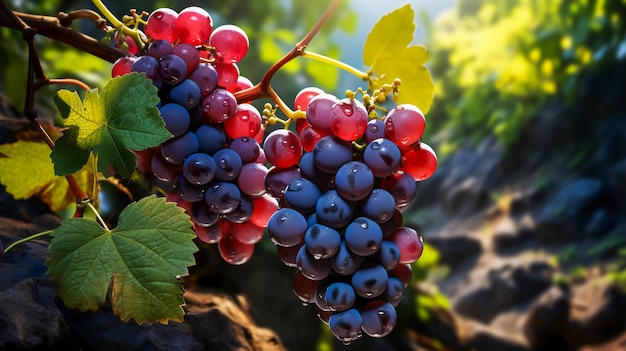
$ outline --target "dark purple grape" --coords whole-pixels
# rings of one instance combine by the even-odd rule
[[[300,249],[297,255],[296,260],[296,265],[301,271],[304,276],[310,279],[319,281],[327,277],[330,273],[332,271],[329,259],[315,259],[308,251],[305,244]]]
[[[183,59],[176,55],[172,54],[168,54],[163,56],[158,59],[159,65],[158,73],[165,83],[172,85],[180,84],[186,77],[187,67]]]
[[[181,82],[175,86],[169,91],[169,95],[170,101],[177,103],[183,106],[188,109],[193,108],[199,104],[200,100],[200,91],[196,83],[188,79],[186,79]]]
[[[208,205],[210,210],[222,214],[226,214],[235,210],[241,204],[241,194],[239,189],[235,184],[227,182],[217,182],[208,187],[205,196],[205,200]]]
[[[186,108],[180,105],[173,103],[169,103],[160,107],[160,113],[163,120],[165,124],[166,129],[174,136],[172,137],[177,137],[183,134],[188,130],[190,123],[190,118],[189,113]]]
[[[329,326],[332,334],[340,341],[345,344],[347,344],[359,338],[361,333],[362,319],[361,314],[356,309],[352,308],[345,311],[332,314],[329,320]]]
[[[364,136],[363,136],[366,143],[370,143],[374,140],[380,138],[384,138],[385,134],[384,123],[382,119],[375,118],[370,120],[367,125],[367,127]]]
[[[393,276],[389,276],[388,280],[387,289],[385,293],[385,298],[392,306],[397,307],[403,299],[405,292],[405,287],[402,281],[398,278]]]
[[[376,265],[371,267],[361,268],[352,275],[351,283],[357,295],[367,298],[373,298],[381,295],[386,290],[388,281],[388,273],[381,265]]]
[[[207,63],[200,63],[196,69],[192,72],[189,78],[197,84],[200,89],[202,99],[210,94],[216,89],[218,80],[218,74],[215,68],[211,64]]]
[[[147,50],[148,55],[158,59],[173,52],[173,46],[169,41],[158,39],[153,41],[148,45]]]
[[[308,251],[316,259],[323,259],[332,257],[339,249],[340,244],[342,240],[340,234],[333,228],[320,224],[315,224],[307,229],[304,237],[304,241]]]
[[[395,327],[397,320],[397,313],[394,307],[389,303],[383,303],[375,307],[368,307],[372,304],[378,304],[377,300],[376,302],[368,304],[361,312],[362,322],[361,330],[362,329],[364,333],[372,337],[380,338],[389,334]]]
[[[382,266],[388,271],[392,270],[398,265],[400,257],[400,249],[395,242],[387,240],[383,240],[378,251],[374,254],[376,259],[378,263]]]
[[[315,212],[317,202],[321,195],[321,191],[315,183],[303,178],[299,178],[292,181],[287,187],[284,194],[285,200],[289,206],[304,214],[309,214]]]
[[[172,53],[183,59],[187,67],[186,76],[188,76],[198,67],[200,59],[200,55],[198,50],[192,45],[185,43],[180,43],[173,49]]]
[[[241,158],[243,164],[255,162],[258,158],[260,154],[261,150],[259,143],[253,138],[244,136],[245,137],[239,137],[232,140],[228,148],[235,151]]]
[[[155,177],[160,180],[166,182],[173,182],[180,173],[182,169],[180,165],[176,165],[167,161],[164,157],[160,151],[154,153],[150,166]]]
[[[183,164],[183,175],[186,180],[193,184],[201,185],[208,184],[214,178],[216,171],[216,164],[213,158],[207,154],[203,153],[194,153],[186,158]]]
[[[194,133],[190,132],[187,132],[179,137],[167,141],[162,144],[161,151],[164,157],[168,162],[179,165],[182,165],[185,159],[192,154],[198,152],[199,146],[198,140]]]
[[[220,214],[210,211],[205,201],[193,202],[190,216],[195,225],[206,227],[215,225],[220,217]]]
[[[361,265],[364,262],[365,258],[356,254],[349,250],[345,242],[346,241],[342,241],[339,248],[338,252],[331,259],[331,264],[332,268],[337,274],[344,275],[352,275]]]
[[[324,136],[315,145],[313,151],[315,166],[324,172],[334,174],[343,165],[353,159],[353,151],[351,142],[342,140],[335,136],[331,135]]]
[[[350,223],[345,230],[344,237],[347,245],[350,250],[355,253],[362,256],[368,256],[374,254],[379,248],[382,241],[382,231],[379,225],[371,219],[364,217],[359,217]]]
[[[340,282],[334,282],[327,287],[325,293],[325,300],[330,310],[335,311],[342,311],[346,310],[350,308],[354,305],[356,299],[356,295],[352,286],[346,283]]]
[[[234,151],[230,149],[224,149],[217,151],[213,156],[216,164],[216,168],[215,179],[223,181],[228,181],[235,180],[240,174],[243,164],[241,159],[239,155]]]
[[[316,207],[316,213],[319,222],[334,228],[340,228],[351,222],[354,214],[354,208],[353,204],[347,201],[339,195],[337,191],[332,190],[323,194],[318,200]]]
[[[315,303],[315,295],[316,289],[318,285],[318,281],[312,280],[304,276],[301,271],[296,271],[292,280],[292,285],[294,293],[303,304]]]
[[[399,212],[405,210],[414,198],[417,190],[416,182],[410,174],[402,172],[397,172],[382,180],[380,187],[391,193],[395,200],[396,204],[396,208]]]
[[[281,260],[285,265],[289,267],[295,268],[297,267],[296,262],[297,253],[303,245],[303,242],[302,242],[294,246],[288,247],[278,245],[276,246],[277,254]]]
[[[243,223],[247,222],[252,214],[253,210],[253,204],[250,198],[246,194],[241,194],[241,200],[239,206],[233,211],[225,215],[225,218],[229,221],[233,223]]]
[[[363,162],[368,165],[375,177],[385,177],[394,173],[398,168],[401,161],[402,155],[397,145],[390,140],[382,138],[380,139],[376,139],[368,144],[363,154]]]
[[[322,171],[315,166],[313,152],[307,152],[302,155],[299,163],[300,167],[300,171],[303,177],[310,181],[314,182],[322,188],[327,190],[333,188],[333,175]]]
[[[281,208],[272,215],[269,220],[267,226],[270,239],[276,245],[288,247],[294,246],[303,241],[307,227],[307,222],[303,215],[293,209],[287,208]]]
[[[389,192],[383,189],[373,189],[370,195],[361,202],[361,213],[362,215],[375,221],[380,224],[386,222],[392,218],[396,210],[396,205],[395,200]]]
[[[358,201],[368,196],[372,190],[374,185],[374,176],[368,166],[364,163],[357,161],[350,161],[340,167],[335,176],[335,188],[340,195],[344,198],[351,201]]]
[[[225,148],[225,146],[227,139],[223,129],[216,126],[206,125],[201,125],[195,132],[199,142],[200,151],[211,155],[220,150]]]
[[[270,168],[265,180],[265,183],[268,194],[276,198],[282,198],[287,187],[292,181],[296,179],[301,177],[300,171],[297,166],[286,168],[280,168],[274,167]]]
[[[330,126],[330,121],[333,105],[339,101],[336,97],[330,94],[320,94],[311,99],[307,108],[306,107],[307,121],[314,130],[323,135],[329,135],[333,133]]]
[[[148,79],[155,80],[158,74],[159,63],[154,57],[145,55],[137,58],[132,64],[131,69],[133,72],[144,73]]]
[[[179,177],[177,183],[176,181],[175,187],[181,199],[188,202],[196,202],[200,201],[204,199],[205,195],[206,186],[197,185],[189,182],[183,177]]]
[[[202,100],[202,107],[204,115],[204,119],[205,123],[221,123],[233,116],[237,107],[237,102],[233,94],[226,90],[225,89],[217,88]]]

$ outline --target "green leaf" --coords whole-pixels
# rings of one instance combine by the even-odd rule
[[[434,94],[434,85],[429,70],[423,65],[428,61],[429,53],[424,47],[411,44],[416,26],[414,22],[415,15],[412,7],[408,4],[382,17],[374,26],[368,35],[363,50],[363,59],[365,64],[371,67],[370,79],[371,78],[370,90],[375,90],[386,84],[391,84],[396,79],[400,79],[401,83],[397,101],[398,104],[408,103],[416,105],[426,114],[430,108]]]
[[[156,106],[159,101],[155,86],[142,74],[133,73],[111,79],[99,93],[97,89],[89,90],[82,101],[77,93],[67,90],[60,90],[57,94],[55,101],[62,118],[63,127],[67,128],[62,137],[56,141],[58,147],[51,154],[56,175],[65,175],[74,173],[84,165],[92,151],[98,160],[98,171],[111,176],[111,165],[121,176],[128,177],[134,172],[136,155],[131,150],[142,150],[158,145],[172,136],[167,130]]]
[[[187,267],[195,264],[193,253],[198,250],[192,240],[195,236],[190,219],[181,208],[153,195],[128,205],[120,214],[118,228],[107,230],[93,221],[82,218],[70,219],[53,231],[50,246],[51,258],[46,262],[48,273],[56,281],[57,291],[67,306],[84,310],[95,310],[105,301],[108,289],[111,284],[111,306],[124,322],[133,319],[139,324],[145,321],[166,323],[170,320],[182,321],[184,313],[181,307],[184,303],[182,285],[178,277],[188,274]]]
[[[0,145],[0,183],[4,184],[7,191],[16,199],[25,199],[38,194],[43,202],[47,203],[53,211],[60,211],[74,204],[76,200],[70,191],[66,179],[55,175],[53,165],[50,158],[50,149],[47,144],[40,142],[20,141],[13,143]],[[73,175],[81,189],[91,189],[93,185],[93,172],[88,166]]]

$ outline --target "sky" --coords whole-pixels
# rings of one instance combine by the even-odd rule
[[[424,9],[432,22],[443,12],[452,8],[455,4],[457,0],[370,0],[366,1],[358,0],[351,0],[351,7],[357,12],[359,20],[358,21],[357,29],[354,35],[347,35],[344,33],[337,33],[334,38],[336,42],[345,43],[342,47],[342,55],[341,60],[359,69],[364,69],[362,57],[362,49],[367,36],[373,25],[384,15],[408,3],[411,5],[416,14],[415,22],[417,26],[415,33],[414,44],[422,44],[421,40],[425,37],[425,28],[419,23],[421,10]],[[347,73],[342,72],[340,83],[341,85],[337,91],[353,90],[359,86],[363,86],[363,82]]]

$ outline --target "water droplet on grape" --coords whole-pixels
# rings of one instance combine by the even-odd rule
[[[381,143],[377,142],[372,142],[371,144],[370,142],[370,147],[374,150],[379,150],[381,147]]]

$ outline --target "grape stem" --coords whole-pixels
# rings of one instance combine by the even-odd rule
[[[139,29],[133,29],[127,26],[116,17],[106,6],[101,0],[92,0],[92,2],[98,9],[103,15],[116,29],[120,30],[122,34],[132,37],[139,47],[143,48],[145,45],[139,34]]]
[[[352,66],[338,60],[319,54],[308,51],[303,51],[301,56],[307,58],[315,60],[329,64],[341,69],[367,82],[370,78],[369,74],[360,70],[359,70]]]
[[[52,230],[49,230],[31,235],[16,241],[11,244],[7,247],[5,248],[4,252],[5,254],[9,251],[16,246],[31,240],[48,235],[54,231]]]

